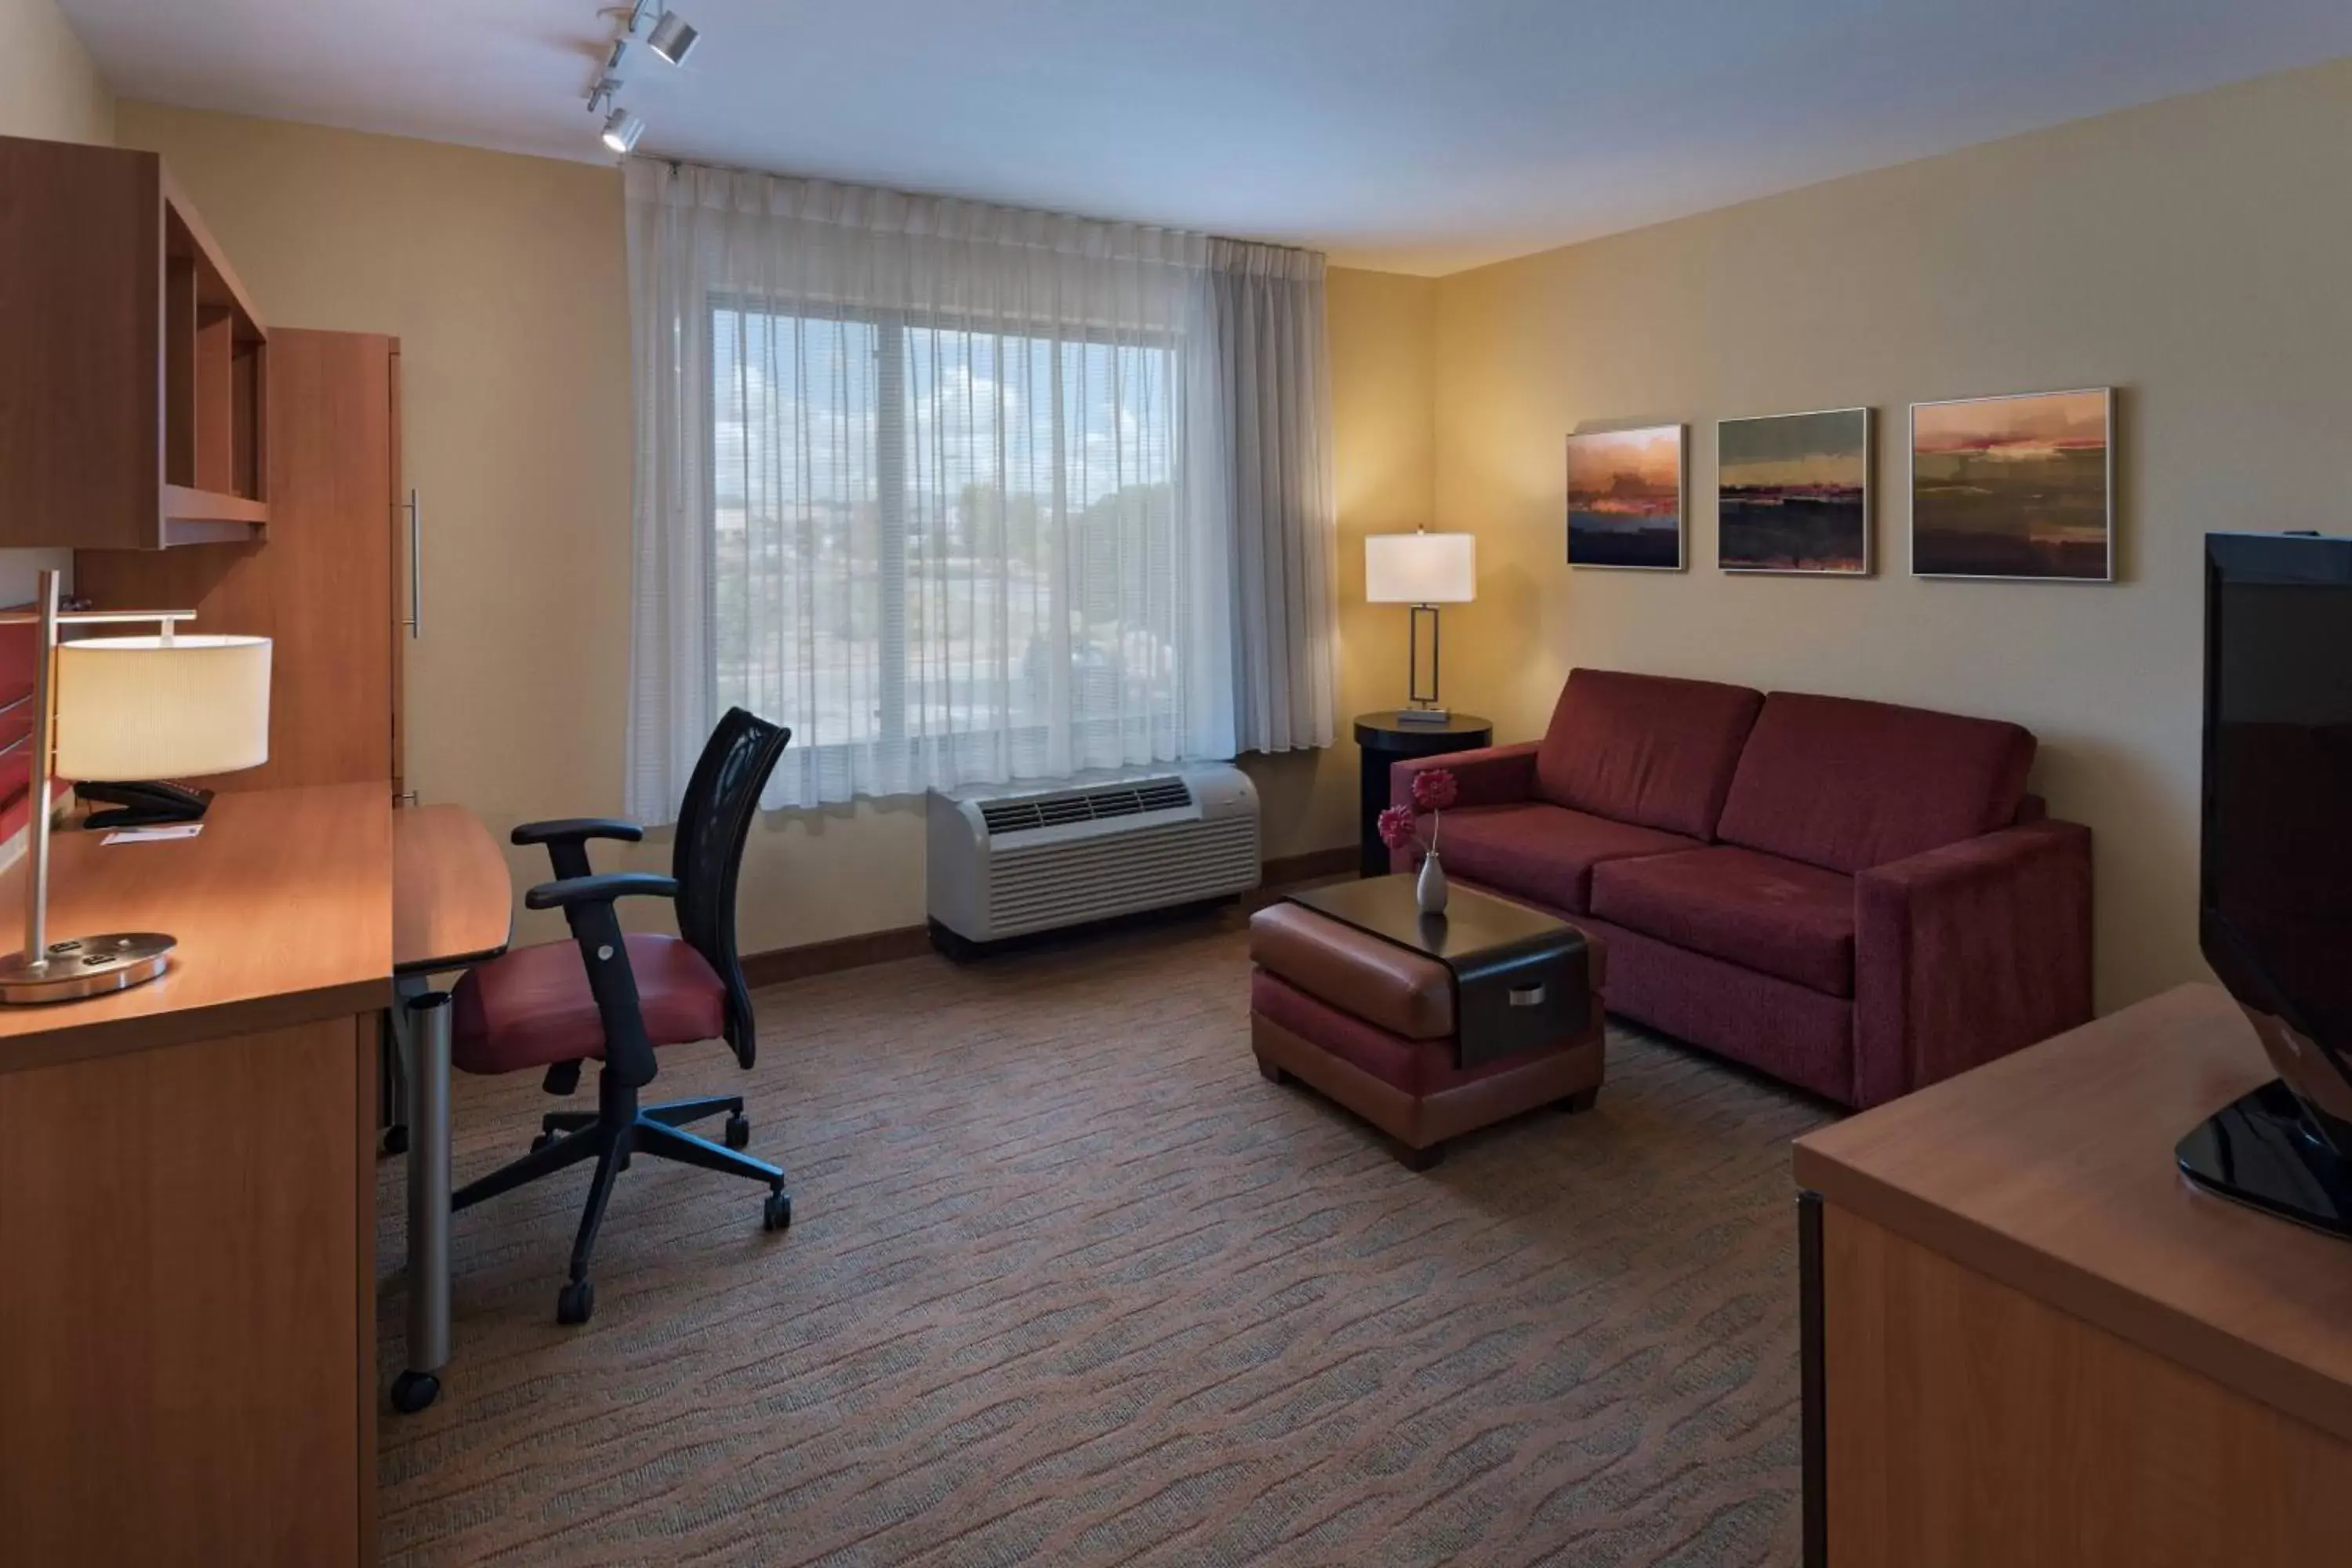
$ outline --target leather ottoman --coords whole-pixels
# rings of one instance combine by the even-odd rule
[[[1251,920],[1253,1048],[1263,1074],[1273,1082],[1301,1080],[1389,1134],[1400,1161],[1415,1171],[1436,1163],[1446,1140],[1544,1106],[1579,1111],[1592,1106],[1604,1075],[1603,952],[1599,942],[1585,939],[1589,1010],[1582,1027],[1563,1037],[1469,1068],[1460,1066],[1454,975],[1445,963],[1297,904],[1279,901],[1257,911]]]

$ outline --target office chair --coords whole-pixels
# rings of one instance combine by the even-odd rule
[[[547,846],[557,879],[529,889],[527,908],[563,910],[574,941],[515,950],[465,974],[453,992],[452,1065],[478,1075],[544,1068],[547,1092],[570,1095],[577,1087],[583,1059],[601,1058],[595,1112],[550,1112],[528,1154],[454,1194],[452,1210],[463,1209],[592,1158],[596,1166],[556,1309],[560,1323],[585,1323],[594,1310],[588,1263],[616,1176],[638,1152],[767,1184],[763,1227],[775,1232],[790,1226],[791,1205],[782,1169],[738,1152],[750,1140],[742,1099],[725,1096],[640,1107],[637,1092],[656,1076],[656,1047],[724,1037],[746,1071],[756,1059],[755,1025],[736,949],[734,915],[740,860],[760,795],[791,733],[735,708],[719,723],[693,770],[676,829],[672,875],[591,872],[587,839],[641,840],[637,824],[610,819],[564,819],[517,826],[512,842]],[[681,935],[622,934],[614,902],[628,895],[672,898]],[[725,1147],[681,1130],[685,1123],[725,1113]]]

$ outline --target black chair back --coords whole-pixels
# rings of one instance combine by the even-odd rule
[[[688,783],[675,835],[672,875],[677,882],[676,913],[681,937],[709,963],[726,986],[725,1037],[745,1069],[755,1063],[756,1039],[749,996],[736,946],[735,910],[740,859],[761,793],[792,733],[737,707],[721,718],[701,753]]]

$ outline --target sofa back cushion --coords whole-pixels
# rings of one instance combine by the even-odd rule
[[[2015,724],[1847,699],[1776,692],[1769,696],[1746,743],[1717,833],[1723,841],[1851,874],[2009,826],[2017,820],[2036,745],[2032,733]]]
[[[1703,681],[1581,668],[1571,671],[1538,751],[1536,770],[1537,794],[1550,803],[1614,820],[1704,839],[1713,837],[1744,742],[1764,699],[1751,689]]]

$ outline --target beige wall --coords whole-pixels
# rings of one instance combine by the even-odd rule
[[[116,107],[112,94],[52,0],[0,0],[0,134],[102,144],[113,141]]]
[[[0,0],[0,135],[106,144],[114,140],[115,100],[70,27],[50,0]],[[71,552],[50,550],[0,550],[0,604],[20,604],[31,598],[37,572],[47,568],[70,573]]]
[[[273,324],[397,333],[403,342],[404,465],[425,506],[425,635],[408,647],[409,779],[425,799],[465,803],[499,830],[531,817],[620,810],[628,651],[630,374],[621,187],[614,169],[129,102],[119,112],[121,142],[165,154]],[[1407,526],[1427,513],[1432,484],[1428,384],[1432,287],[1427,281],[1341,273],[1332,283],[1333,357],[1340,365],[1340,486],[1347,528]],[[761,822],[747,855],[740,911],[744,946],[752,951],[921,922],[924,838],[919,801],[778,816]],[[1349,841],[1350,754],[1256,759],[1251,765],[1265,795],[1267,854],[1287,855]],[[543,875],[543,860],[513,852],[519,886]],[[559,932],[554,916],[521,916],[527,933]],[[658,867],[667,848],[648,844],[637,861]]]
[[[2042,737],[2036,787],[2097,833],[2098,991],[2105,1008],[2202,973],[2194,934],[2200,646],[2200,535],[2209,529],[2347,528],[2352,408],[2352,61],[2130,111],[1442,279],[1437,292],[1437,502],[1442,522],[1481,534],[1482,595],[1448,644],[1461,701],[1495,710],[1511,738],[1537,734],[1567,668],[1583,663],[1891,700],[2018,720]],[[2111,384],[2120,387],[2121,583],[2114,586],[1919,582],[1906,576],[1906,405],[1912,400]],[[1880,410],[1878,575],[1872,581],[1730,578],[1713,568],[1713,421],[1723,416],[1855,405]],[[1622,420],[1689,422],[1692,570],[1679,576],[1570,571],[1562,563],[1562,435],[1583,425]]]

